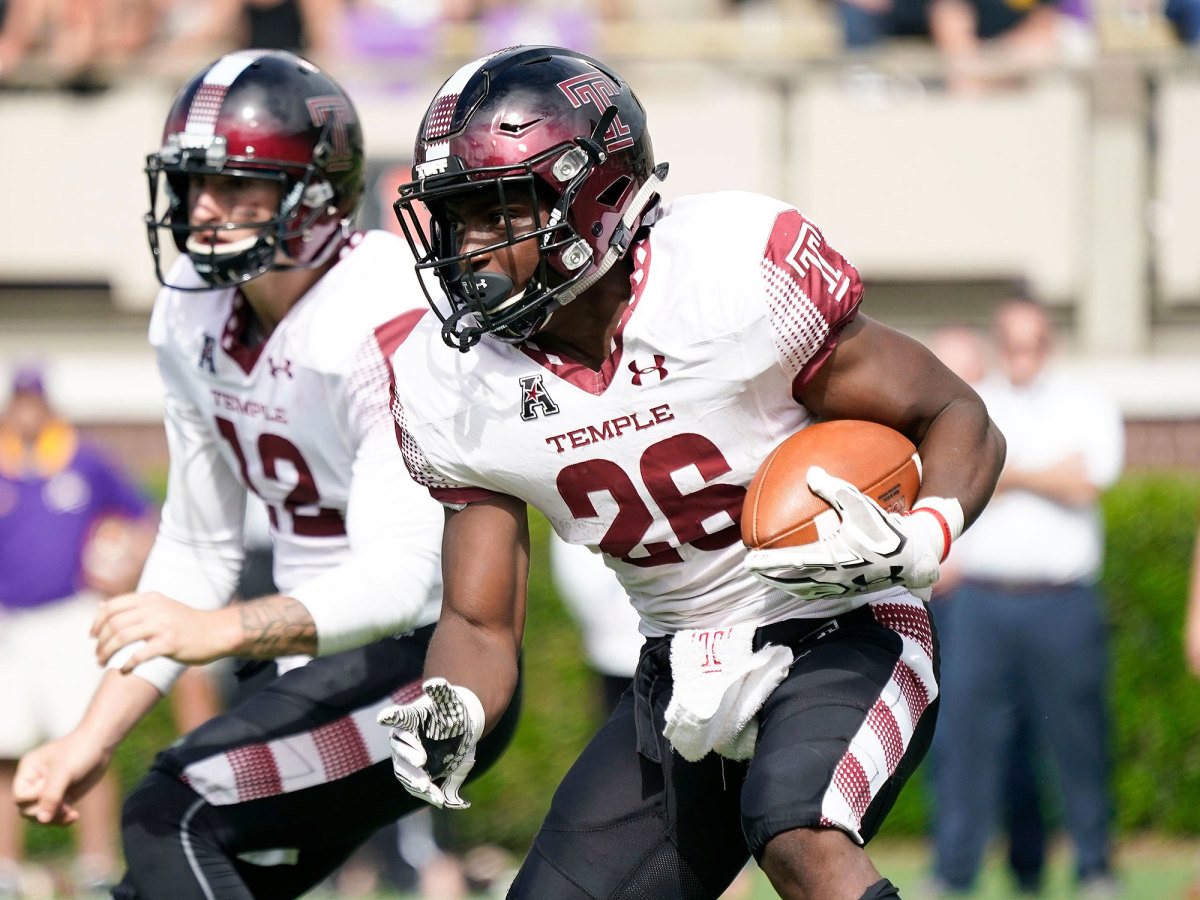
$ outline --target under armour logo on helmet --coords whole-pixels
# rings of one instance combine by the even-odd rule
[[[629,363],[628,368],[633,374],[632,381],[633,386],[643,386],[643,376],[648,376],[656,371],[658,375],[654,383],[660,382],[668,376],[668,370],[664,367],[665,359],[664,355],[656,354],[653,357],[653,365],[643,367],[639,366],[636,360]]]

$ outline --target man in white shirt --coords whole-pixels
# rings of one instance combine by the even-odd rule
[[[168,115],[161,149],[147,158],[152,208],[145,222],[162,286],[149,327],[166,390],[166,428],[170,453],[167,494],[158,533],[137,592],[104,601],[92,629],[106,674],[81,722],[68,736],[29,753],[21,762],[15,795],[25,814],[43,823],[71,823],[79,815],[72,805],[106,769],[116,746],[171,686],[185,666],[232,655],[273,661],[281,676],[228,713],[208,722],[163,752],[124,805],[123,836],[128,871],[115,897],[201,900],[298,897],[326,876],[374,831],[420,805],[394,783],[387,737],[373,724],[377,708],[419,692],[422,666],[440,601],[439,547],[443,512],[405,472],[390,418],[388,356],[413,313],[405,242],[383,231],[356,233],[349,227],[363,190],[363,138],[351,100],[329,75],[289,52],[250,50],[227,55],[200,72],[180,91]],[[248,491],[267,504],[278,592],[230,605],[244,556],[243,523]],[[490,762],[511,737],[512,717],[481,752]]]
[[[1118,478],[1124,458],[1123,422],[1116,404],[1096,388],[1065,376],[1050,366],[1054,335],[1046,310],[1026,298],[1003,303],[993,321],[1001,371],[986,377],[976,388],[1007,440],[1008,456],[991,503],[956,547],[950,562],[962,579],[951,600],[952,614],[939,619],[949,651],[944,658],[935,788],[937,796],[935,877],[947,892],[969,891],[1001,805],[1000,795],[1015,723],[1021,714],[1033,719],[1036,739],[1052,753],[1062,789],[1065,824],[1073,837],[1081,888],[1100,898],[1115,890],[1110,869],[1106,663],[1106,623],[1098,586],[1104,543],[1099,495]]]

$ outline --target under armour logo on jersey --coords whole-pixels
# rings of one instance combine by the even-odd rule
[[[665,357],[656,353],[653,357],[653,365],[640,367],[637,360],[631,361],[628,366],[629,370],[633,373],[632,384],[636,386],[643,386],[643,376],[654,379],[644,383],[659,383],[667,377],[669,371],[664,367]],[[657,373],[656,377],[651,376],[651,373]]]
[[[559,413],[559,408],[549,395],[544,386],[541,374],[520,377],[520,384],[522,395],[522,401],[521,418],[526,421],[537,419],[539,407],[544,415],[553,415]]]
[[[215,350],[216,340],[214,336],[205,333],[203,338],[204,342],[198,363],[198,367],[202,369],[207,368],[210,374],[215,374]]]
[[[284,359],[282,363],[278,363],[272,358],[268,357],[268,363],[270,367],[270,372],[273,377],[277,377],[281,374],[285,375],[290,379],[294,378],[291,368],[292,363],[290,359]]]

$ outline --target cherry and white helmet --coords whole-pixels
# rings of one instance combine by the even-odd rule
[[[363,134],[356,111],[345,91],[322,69],[291,53],[273,50],[245,50],[226,55],[197,74],[179,92],[166,119],[161,149],[147,156],[151,208],[144,219],[159,281],[166,282],[158,231],[167,230],[176,249],[188,255],[207,287],[222,287],[243,283],[274,268],[311,268],[327,262],[350,233],[350,223],[364,190]],[[279,206],[269,220],[253,223],[224,223],[219,229],[257,229],[257,235],[241,241],[220,243],[201,239],[200,233],[212,234],[214,225],[189,226],[188,179],[194,175],[222,175],[277,180],[281,186]]]
[[[442,336],[448,345],[466,351],[488,333],[508,342],[521,342],[543,326],[553,311],[585,291],[625,254],[667,171],[666,163],[656,167],[644,110],[627,84],[607,66],[576,51],[550,46],[518,46],[487,56],[462,67],[441,87],[423,118],[414,154],[413,181],[401,186],[395,210],[417,258],[418,277],[431,269],[446,296],[430,291],[425,277],[420,277],[431,305],[443,323]],[[493,190],[507,222],[507,239],[469,254],[461,253],[445,212],[448,199]],[[505,275],[476,271],[471,260],[522,241],[537,241],[540,262],[530,283],[514,286]],[[514,235],[507,204],[517,198],[534,210],[535,230]]]

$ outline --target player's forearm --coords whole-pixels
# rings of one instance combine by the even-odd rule
[[[106,671],[82,719],[75,730],[86,734],[91,742],[98,746],[103,747],[106,755],[111,755],[117,746],[154,706],[162,695],[154,685],[135,674],[124,674],[111,669]]]
[[[232,641],[227,655],[259,659],[274,659],[281,656],[301,654],[316,655],[318,642],[316,625],[307,608],[295,598],[276,594],[234,604],[221,612],[234,620],[231,631]]]
[[[515,498],[496,496],[447,515],[442,556],[444,592],[441,614],[427,655],[425,677],[443,677],[452,684],[469,688],[479,699],[485,715],[485,734],[500,718],[515,691],[519,650],[524,629],[529,558],[529,537],[525,504]]]
[[[444,612],[432,639],[426,659],[425,677],[443,677],[452,684],[469,688],[479,698],[485,713],[485,734],[497,723],[511,700],[517,684],[519,649],[511,630],[494,630],[485,628],[453,614]]]
[[[1003,465],[1005,456],[1005,442],[1002,434],[988,416],[982,402],[973,397],[950,403],[934,418],[918,448],[923,466],[921,495],[956,498],[961,505],[966,526],[974,521],[992,495]]]
[[[358,546],[348,560],[297,585],[289,587],[288,597],[303,606],[311,622],[316,641],[314,650],[302,651],[324,656],[365,645],[388,635],[402,632],[429,622],[440,596],[440,546],[441,514],[433,524],[432,539],[396,533],[396,529],[380,529],[380,535],[388,539],[386,545],[377,539]],[[404,559],[403,573],[397,572],[397,558]],[[289,611],[294,621],[301,621],[299,611]]]

